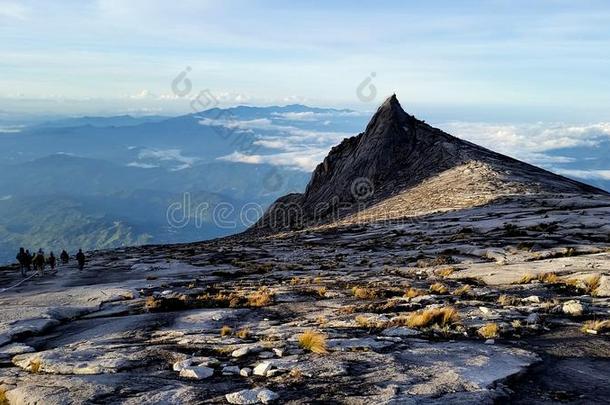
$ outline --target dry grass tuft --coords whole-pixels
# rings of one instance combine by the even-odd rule
[[[42,362],[40,358],[36,357],[37,358],[30,359],[29,364],[29,368],[32,373],[37,373],[40,371],[42,364]]]
[[[537,276],[533,274],[529,273],[525,273],[521,278],[516,284],[528,284],[537,279]]]
[[[410,314],[405,318],[401,318],[405,326],[412,328],[419,328],[437,325],[441,327],[450,326],[460,322],[460,317],[458,312],[454,307],[448,306],[447,307],[424,309],[426,310],[418,311]]]
[[[473,295],[471,286],[466,284],[462,286],[453,291],[453,295],[462,297],[466,297],[471,296]]]
[[[301,370],[297,368],[292,368],[289,373],[289,377],[296,381],[300,381],[304,378],[303,374]]]
[[[441,283],[435,283],[430,286],[430,292],[434,294],[443,295],[448,293],[448,289],[446,286]]]
[[[599,288],[600,284],[601,277],[598,273],[597,275],[592,275],[584,279],[584,284],[586,288],[586,292],[592,295],[592,296],[596,295],[596,290]]]
[[[358,325],[358,326],[369,329],[382,329],[386,327],[387,327],[387,322],[359,315],[360,316],[356,316],[355,320]]]
[[[378,293],[376,289],[363,287],[353,287],[351,291],[353,295],[357,298],[362,299],[375,299],[378,297]]]
[[[248,328],[242,328],[236,332],[236,336],[241,339],[248,339],[250,336],[250,329]]]
[[[327,339],[326,335],[320,332],[313,330],[307,330],[302,334],[298,336],[298,343],[301,348],[309,351],[313,353],[321,354],[325,354],[329,351],[327,351],[326,339]]]
[[[0,387],[0,405],[8,405],[10,404],[7,398],[6,397],[6,389],[5,389],[2,387]]]
[[[538,275],[537,279],[542,282],[544,283],[551,284],[556,284],[560,282],[559,278],[556,273],[552,272],[547,272],[549,273],[545,273]]]
[[[581,328],[582,331],[586,333],[592,333],[590,332],[598,333],[603,332],[610,331],[610,320],[602,320],[604,321],[596,320],[591,320],[585,322]]]
[[[504,307],[509,306],[515,306],[521,303],[521,302],[520,298],[513,296],[505,294],[503,294],[499,296],[497,300],[498,304]]]
[[[232,328],[226,325],[225,325],[221,327],[220,331],[220,335],[221,337],[230,336],[232,332]]]
[[[188,308],[189,304],[186,296],[176,297],[159,297],[149,296],[146,300],[145,305],[145,309],[151,312],[157,312],[172,311],[183,310]]]
[[[455,269],[452,267],[448,267],[437,270],[436,272],[435,272],[437,276],[445,278],[448,277],[455,272]]]
[[[248,302],[249,306],[254,307],[261,307],[269,305],[273,300],[273,293],[271,293],[267,287],[262,287],[248,296]]]
[[[427,295],[427,294],[425,291],[414,288],[409,288],[404,295],[405,297],[410,298],[415,298],[415,297]]]
[[[497,323],[488,323],[486,324],[477,330],[478,334],[482,337],[486,339],[493,339],[499,337],[499,327]]]

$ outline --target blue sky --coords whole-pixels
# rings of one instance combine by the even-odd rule
[[[194,90],[210,89],[223,104],[282,104],[300,102],[312,105],[349,107],[369,111],[394,91],[410,112],[439,119],[461,119],[475,121],[554,121],[587,122],[610,120],[610,4],[606,1],[443,1],[427,2],[403,1],[357,2],[203,1],[115,0],[83,1],[32,1],[0,0],[0,110],[10,112],[79,114],[136,112],[170,114],[189,111],[188,102],[172,93],[171,81],[188,66]],[[356,88],[373,73],[377,97],[364,101],[357,96]]]

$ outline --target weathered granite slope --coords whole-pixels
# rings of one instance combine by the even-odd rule
[[[430,404],[453,403],[553,403],[553,398],[567,398],[570,403],[603,403],[610,393],[610,341],[603,330],[594,335],[579,330],[585,320],[606,320],[610,314],[610,199],[604,196],[569,197],[558,195],[507,198],[490,205],[418,217],[403,223],[372,222],[355,226],[349,224],[259,238],[247,235],[188,245],[139,247],[92,253],[88,267],[79,273],[74,266],[62,267],[57,275],[34,279],[0,295],[0,327],[9,341],[0,346],[0,397],[13,404],[263,403]],[[449,324],[408,327],[406,320],[419,311],[452,306],[459,316]],[[317,354],[300,348],[299,336],[310,329],[325,335],[327,354]],[[16,269],[0,270],[3,285],[10,285],[20,278]],[[563,379],[548,386],[551,377],[535,365],[541,360]],[[497,326],[491,342],[478,331],[489,323]],[[521,392],[520,374],[527,372],[527,395]],[[34,327],[34,320],[53,321],[44,328]],[[599,276],[597,283],[588,289],[589,279]],[[268,293],[268,300],[260,299],[260,291]]]

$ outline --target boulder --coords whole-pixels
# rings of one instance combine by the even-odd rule
[[[179,372],[185,368],[191,366],[193,362],[192,359],[188,359],[184,360],[178,361],[173,364],[173,370],[177,372]]]
[[[180,371],[180,377],[200,380],[208,378],[212,376],[214,372],[213,369],[206,367],[191,366],[185,367]]]
[[[238,366],[225,366],[222,370],[222,374],[225,375],[236,375],[240,373],[240,370]]]
[[[540,303],[540,297],[535,295],[531,295],[533,296],[527,296],[529,297],[523,298],[524,303],[525,302],[532,303]]]
[[[398,327],[392,327],[384,330],[381,334],[382,336],[395,337],[406,337],[415,336],[419,334],[420,333],[416,330],[402,326]]]
[[[231,353],[232,357],[233,357],[237,358],[242,357],[250,353],[250,348],[246,346],[247,347],[242,347],[235,350]]]
[[[258,395],[258,390],[254,389],[245,389],[240,391],[228,394],[225,395],[226,400],[231,404],[243,405],[256,404],[259,402]]]
[[[526,323],[529,325],[536,325],[541,323],[542,321],[542,317],[537,313],[530,313],[526,319]]]
[[[273,366],[271,362],[264,362],[260,363],[255,367],[253,371],[254,375],[265,376],[266,376],[267,373]]]
[[[570,300],[563,303],[562,308],[563,313],[567,315],[574,316],[582,316],[585,311],[585,307],[580,301],[576,300]]]
[[[0,356],[8,356],[20,354],[27,353],[35,352],[35,349],[27,345],[20,343],[14,343],[4,346],[0,347]]]
[[[280,397],[279,396],[278,394],[268,389],[263,389],[258,392],[257,396],[260,401],[264,404],[267,404],[276,400]]]
[[[255,404],[259,403],[267,404],[272,402],[278,399],[279,395],[271,390],[264,388],[258,388],[254,389],[247,389],[225,395],[225,397],[230,404],[243,405]]]

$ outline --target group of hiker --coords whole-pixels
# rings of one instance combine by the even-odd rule
[[[50,268],[54,272],[57,265],[57,259],[53,252],[50,252],[48,256],[45,256],[43,249],[39,249],[37,253],[33,254],[28,250],[21,247],[16,257],[21,269],[21,274],[24,278],[28,271],[32,271],[32,267],[39,275],[44,275],[44,269],[47,264]],[[83,270],[85,264],[86,258],[81,248],[74,257],[77,262],[79,270]],[[70,256],[66,250],[62,250],[59,259],[62,265],[67,265],[70,261]]]

